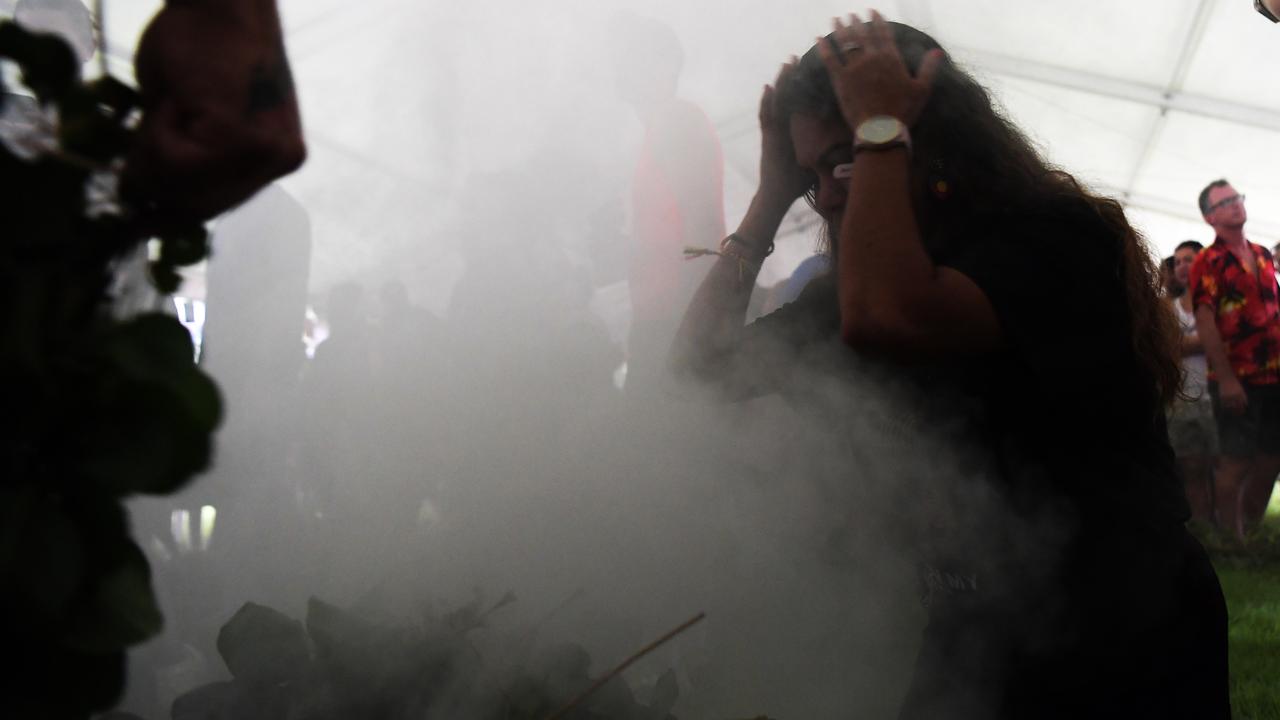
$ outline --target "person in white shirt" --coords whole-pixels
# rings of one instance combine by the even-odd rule
[[[1174,292],[1169,297],[1182,331],[1181,349],[1184,378],[1181,397],[1169,407],[1167,419],[1169,436],[1185,486],[1193,522],[1213,523],[1212,467],[1218,448],[1217,428],[1214,421],[1212,401],[1207,391],[1207,364],[1203,345],[1198,334],[1189,288],[1190,268],[1204,245],[1194,240],[1187,240],[1178,245],[1173,256]]]

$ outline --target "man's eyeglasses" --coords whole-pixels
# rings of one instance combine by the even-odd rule
[[[1254,7],[1257,12],[1273,23],[1280,23],[1280,17],[1278,17],[1268,9],[1262,0],[1254,0]]]
[[[1225,198],[1209,206],[1209,211],[1211,212],[1233,205],[1245,202],[1246,196],[1242,194],[1235,195]]]

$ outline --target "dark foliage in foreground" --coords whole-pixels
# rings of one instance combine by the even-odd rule
[[[133,494],[167,494],[181,487],[209,463],[212,432],[220,418],[220,400],[213,382],[195,367],[189,334],[175,319],[155,313],[122,320],[112,316],[109,288],[118,264],[149,239],[138,218],[116,205],[90,214],[92,182],[113,179],[130,144],[138,97],[131,88],[109,77],[82,84],[74,54],[63,41],[0,22],[0,57],[18,64],[29,95],[0,91],[0,107],[22,105],[33,113],[58,113],[56,146],[21,156],[9,145],[0,146],[0,198],[4,198],[0,252],[0,375],[6,424],[0,436],[0,626],[0,642],[13,660],[0,683],[7,718],[82,719],[115,703],[124,685],[124,649],[158,633],[161,623],[145,556],[131,539],[122,500]],[[195,224],[162,237],[151,277],[165,293],[177,288],[177,266],[198,262],[207,254],[204,228]]]

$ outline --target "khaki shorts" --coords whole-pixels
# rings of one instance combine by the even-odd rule
[[[1177,457],[1199,456],[1210,457],[1217,455],[1219,451],[1218,429],[1214,415],[1213,401],[1206,391],[1198,398],[1190,400],[1179,399],[1169,408],[1167,416],[1167,426],[1170,443]]]

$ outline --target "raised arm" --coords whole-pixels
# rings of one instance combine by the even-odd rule
[[[773,240],[788,207],[778,201],[757,195],[729,245],[727,254],[717,259],[695,294],[675,338],[671,360],[673,373],[679,378],[717,383],[729,381],[731,376],[752,385],[748,378],[742,378],[739,354],[744,333],[747,308],[766,249]],[[731,397],[737,398],[751,394],[745,390],[737,391],[724,387]]]
[[[855,349],[908,358],[929,358],[983,354],[999,348],[1004,339],[993,307],[978,285],[957,270],[935,266],[923,245],[911,200],[909,149],[900,148],[859,152],[853,165],[847,203],[840,232],[837,270],[842,338]],[[925,108],[942,55],[939,51],[926,56],[916,77],[911,75],[896,46],[890,27],[875,12],[869,26],[855,16],[847,27],[837,19],[835,34],[841,43],[858,49],[842,53],[820,38],[818,48],[830,74],[844,116],[852,131],[873,116],[892,116],[910,127]]]
[[[789,208],[808,186],[808,178],[796,164],[786,123],[775,115],[774,86],[766,85],[762,95],[759,116],[762,134],[761,178],[758,190],[725,255],[718,258],[693,297],[674,342],[671,363],[674,374],[679,378],[714,383],[731,399],[753,395],[762,378],[749,378],[750,359],[742,357],[741,349],[747,308],[760,267]],[[778,82],[794,67],[794,58],[781,71]]]
[[[1198,305],[1195,311],[1197,332],[1202,343],[1206,357],[1216,376],[1222,407],[1230,413],[1237,414],[1244,412],[1247,405],[1247,396],[1229,361],[1226,346],[1218,329],[1213,308],[1208,305]]]

